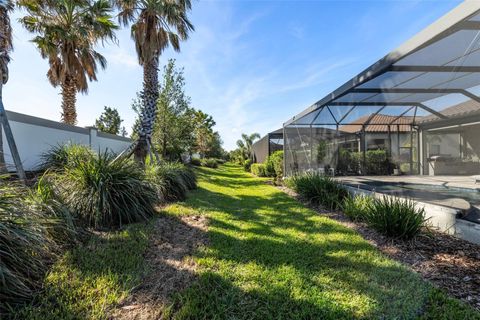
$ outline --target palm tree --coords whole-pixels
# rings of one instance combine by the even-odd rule
[[[162,53],[170,44],[175,51],[180,51],[180,40],[187,40],[189,33],[195,29],[187,17],[187,13],[191,8],[191,0],[114,0],[120,10],[119,19],[125,26],[132,22],[131,35],[135,43],[139,63],[143,68],[143,82],[141,120],[139,131],[139,137],[135,151],[135,159],[143,163],[150,148],[152,131],[156,115],[156,107],[159,94],[158,72],[159,58]]]
[[[255,140],[260,138],[260,134],[258,133],[254,133],[249,135],[247,134],[242,134],[242,139],[237,141],[237,145],[244,156],[244,158],[251,159],[253,158],[253,144]]]
[[[99,65],[102,69],[106,69],[106,59],[93,48],[97,43],[115,39],[114,31],[119,27],[113,22],[112,13],[113,9],[109,0],[18,0],[19,5],[25,8],[28,14],[20,20],[27,30],[38,35],[33,40],[44,59],[48,59],[50,67],[47,73],[48,78],[54,87],[60,86],[62,91],[62,121],[68,124],[75,125],[77,120],[76,105],[76,92],[88,93],[88,82],[97,80],[96,74]]]
[[[10,60],[10,53],[13,48],[12,43],[12,33],[9,16],[9,12],[13,9],[13,2],[9,0],[0,0],[0,68],[2,84],[6,84],[8,80],[8,64]],[[1,133],[0,135],[0,172],[4,172],[6,169],[4,156],[3,151],[3,141]],[[1,123],[0,125],[0,134],[1,132]]]

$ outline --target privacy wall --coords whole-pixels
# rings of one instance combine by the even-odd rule
[[[37,169],[40,163],[42,153],[47,151],[54,146],[66,143],[72,143],[90,146],[93,150],[102,152],[109,150],[115,153],[121,152],[132,143],[131,139],[101,132],[94,128],[85,128],[74,126],[10,111],[7,111],[7,115],[23,165],[25,170],[29,171]],[[15,171],[15,167],[7,141],[3,129],[2,134],[3,150],[8,171]]]

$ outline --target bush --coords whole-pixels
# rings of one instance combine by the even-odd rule
[[[48,236],[47,230],[50,223],[36,207],[28,204],[27,197],[27,192],[23,187],[5,183],[3,180],[0,186],[0,284],[0,314],[12,305],[21,303],[29,299],[33,293],[40,285],[46,270],[46,263],[51,255],[49,248],[54,248],[54,244]]]
[[[202,162],[201,163],[201,159],[194,157],[192,157],[190,163],[191,165],[196,166],[201,166]]]
[[[179,163],[170,163],[166,162],[159,165],[149,165],[146,169],[146,174],[147,180],[151,182],[155,187],[159,198],[161,202],[181,201],[185,199],[188,190],[196,189],[197,183],[195,173],[189,168]]]
[[[92,150],[88,147],[83,145],[74,144],[66,143],[68,144],[58,145],[53,147],[48,151],[41,155],[41,159],[40,170],[46,170],[61,171],[66,167],[88,159],[94,154]]]
[[[225,159],[215,158],[215,161],[219,164],[225,164],[226,162],[226,160]]]
[[[249,159],[248,159],[244,161],[243,166],[244,170],[248,172],[250,172],[252,163],[253,162]]]
[[[286,180],[287,185],[298,193],[300,197],[316,205],[320,204],[331,210],[340,208],[344,200],[349,196],[348,191],[330,177],[310,172],[300,175],[291,177]]]
[[[411,239],[420,232],[426,220],[424,209],[417,209],[413,201],[384,196],[384,198],[374,199],[369,210],[366,211],[366,220],[369,226],[388,236],[406,239]]]
[[[273,164],[273,165],[275,176],[278,180],[279,179],[283,177],[283,162],[284,152],[282,151],[276,151],[270,156],[270,160]]]
[[[360,195],[361,196],[347,197],[345,198],[342,204],[342,210],[351,220],[356,221],[364,221],[371,207],[373,201],[372,197]]]
[[[48,229],[49,235],[56,243],[63,245],[72,244],[76,238],[79,231],[79,228],[76,220],[66,205],[62,201],[54,184],[55,175],[51,174],[47,172],[42,176],[38,180],[29,194],[28,201],[38,210],[42,212],[50,220],[55,223]]]
[[[209,159],[203,159],[202,162],[202,166],[210,168],[217,168],[218,166],[218,164],[216,160],[212,158],[207,158]]]
[[[267,176],[266,171],[266,166],[263,164],[262,164],[255,163],[251,165],[251,173],[259,177],[265,177]]]
[[[114,155],[105,152],[99,155],[92,155],[73,166],[67,166],[63,173],[59,174],[56,183],[63,201],[72,212],[89,226],[97,228],[102,227],[110,228],[119,226],[123,224],[145,220],[155,212],[154,207],[158,199],[154,188],[144,180],[144,172],[135,162],[122,158],[114,161]]]

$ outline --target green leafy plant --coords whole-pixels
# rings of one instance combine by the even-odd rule
[[[251,167],[252,163],[253,162],[249,159],[245,160],[243,163],[243,167],[245,171],[250,172]]]
[[[361,195],[357,196],[351,197],[346,197],[343,202],[341,207],[343,212],[353,221],[365,221],[368,211],[371,207],[373,201],[372,197]]]
[[[369,226],[386,235],[392,237],[407,239],[411,239],[420,232],[426,222],[424,208],[420,209],[416,207],[414,201],[410,200],[384,196],[385,197],[374,199],[368,210],[366,210],[366,220]]]
[[[317,163],[320,164],[321,164],[327,155],[327,143],[325,140],[321,140],[323,141],[320,141],[316,148],[317,154]]]
[[[181,164],[165,162],[159,165],[149,165],[146,169],[146,179],[155,186],[157,194],[161,202],[181,201],[185,199],[188,190],[196,188],[196,177],[194,171]]]
[[[27,200],[27,191],[23,187],[2,181],[0,185],[0,289],[0,314],[12,305],[22,303],[30,298],[40,284],[46,269],[46,264],[52,253],[55,244],[48,236],[49,222],[38,208],[29,204]]]
[[[38,210],[42,212],[52,222],[51,226],[48,230],[49,236],[57,243],[63,245],[72,244],[77,237],[80,230],[79,226],[75,218],[68,208],[63,202],[60,197],[54,183],[55,175],[49,172],[45,172],[38,180],[29,193],[27,201]]]
[[[154,206],[158,200],[155,190],[152,185],[144,180],[144,172],[136,163],[124,158],[115,160],[112,154],[106,152],[98,155],[92,155],[73,166],[67,166],[63,172],[56,178],[56,184],[62,199],[73,214],[89,226],[97,228],[108,228],[117,227],[127,223],[145,220],[154,213]]]
[[[218,166],[218,162],[214,159],[212,158],[202,159],[202,166],[210,168],[217,168]]]
[[[300,197],[316,205],[320,204],[331,210],[339,209],[344,200],[349,196],[348,191],[337,182],[330,177],[316,173],[308,172],[304,174],[291,177],[286,180],[287,186],[291,188],[298,193]]]
[[[67,143],[63,144],[54,146],[49,150],[41,155],[41,159],[40,168],[43,170],[48,170],[59,171],[64,170],[68,166],[74,166],[76,163],[81,162],[90,158],[93,156],[93,151],[88,147],[83,145]]]
[[[280,179],[283,175],[283,151],[280,150],[275,152],[268,156],[265,162],[267,176],[274,177],[278,179]]]
[[[255,163],[251,165],[251,173],[259,177],[265,177],[267,176],[266,171],[266,166],[263,164]]]
[[[190,161],[190,164],[194,166],[201,166],[201,159],[194,157],[192,157]]]

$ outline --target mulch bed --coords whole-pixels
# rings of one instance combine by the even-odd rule
[[[156,220],[153,233],[150,240],[150,246],[145,256],[149,270],[141,285],[134,290],[112,313],[111,319],[135,320],[154,319],[160,319],[162,311],[166,306],[170,304],[172,295],[188,287],[196,278],[196,272],[197,266],[192,257],[198,248],[207,244],[207,219],[203,216],[185,216],[177,218],[168,216],[162,216]]]
[[[462,300],[480,311],[480,245],[474,244],[447,234],[432,230],[427,230],[411,241],[388,238],[369,228],[363,223],[353,222],[341,212],[332,212],[319,207],[313,207],[303,201],[301,201],[321,214],[329,217],[358,232],[368,241],[389,257],[398,261],[408,266],[434,285],[447,291],[450,295]],[[285,187],[278,187],[284,192],[298,199],[297,195],[291,190]]]

